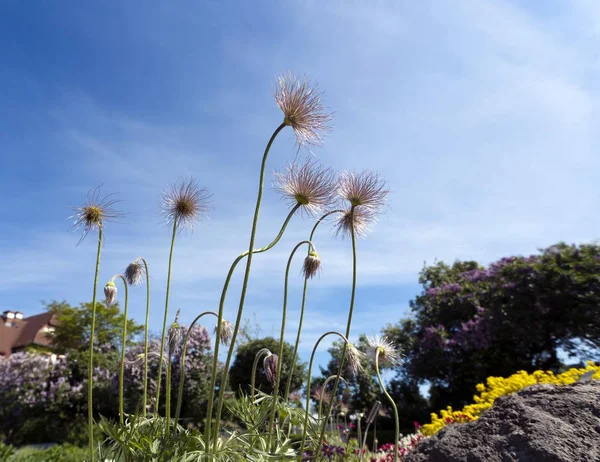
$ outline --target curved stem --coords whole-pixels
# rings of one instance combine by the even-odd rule
[[[187,350],[187,345],[193,328],[198,321],[205,315],[211,314],[218,317],[217,313],[210,311],[205,311],[200,314],[193,320],[188,329],[183,343],[181,355],[180,368],[180,378],[178,388],[178,393],[176,409],[174,420],[176,425],[178,423],[180,414],[183,396],[183,390],[185,375],[184,371],[185,361]],[[217,327],[217,331],[219,330]]]
[[[303,290],[301,307],[296,338],[290,366],[290,370],[283,399],[284,403],[287,403],[289,396],[292,380],[295,368],[297,355],[302,331],[305,308],[308,278],[305,278],[303,286]],[[323,215],[314,225],[310,234],[309,240],[312,242],[317,228],[321,222],[331,214],[342,212],[342,210],[333,210]],[[310,247],[306,253],[310,254]]]
[[[307,383],[306,400],[306,404],[304,424],[302,440],[299,453],[299,460],[302,460],[302,455],[306,442],[309,415],[310,401],[311,376],[315,353],[320,343],[326,336],[331,335],[337,335],[346,343],[348,342],[347,338],[339,332],[333,331],[329,331],[320,336],[313,348],[309,364]],[[323,440],[322,435],[318,442],[319,445]]]
[[[216,381],[216,375],[218,363],[218,357],[220,342],[220,330],[218,329],[216,334],[210,387],[209,385],[210,394],[207,411],[207,423],[205,431],[205,437],[207,442],[209,439],[209,429],[211,424],[214,396],[214,392]],[[238,263],[250,253],[248,251],[244,251],[235,259],[231,266],[225,281],[220,300],[217,326],[222,322],[223,312],[227,293],[230,282]],[[300,206],[298,203],[289,213],[284,222],[278,234],[273,241],[263,248],[254,249],[252,253],[256,254],[266,252],[275,246],[279,241],[283,235],[291,219]]]
[[[226,361],[222,373],[222,379],[219,391],[215,421],[216,428],[214,437],[215,443],[218,433],[218,429],[223,403],[223,398],[227,383],[229,366],[235,345],[236,338],[240,327],[245,299],[249,278],[251,266],[256,232],[262,198],[265,169],[268,156],[271,146],[277,135],[285,128],[286,124],[282,123],[277,128],[272,135],[265,149],[261,165],[258,193],[248,249],[248,255],[246,263],[246,267],[242,286],[237,316]],[[219,314],[219,323],[222,319],[222,313],[220,309]],[[210,432],[210,425],[208,427]]]
[[[266,348],[262,348],[264,349],[259,350],[255,356],[254,362],[253,363],[251,380],[250,395],[252,404],[254,401],[255,379],[256,377],[256,372],[258,364],[258,362],[262,356],[266,355],[271,354],[270,350]]]
[[[319,401],[319,403],[318,418],[321,419],[322,415],[322,403],[323,403],[327,385],[330,381],[335,379],[338,375],[332,375],[327,378],[323,383]],[[342,377],[340,377],[341,382],[342,380],[347,386],[347,384],[346,380]]]
[[[124,315],[124,320],[122,332],[121,359],[119,375],[119,420],[122,425],[124,421],[123,403],[124,399],[124,377],[125,355],[127,336],[127,326],[128,304],[128,285],[126,280],[120,273],[113,278],[120,278],[123,283],[125,290]]]
[[[98,237],[98,241],[96,263],[94,280],[92,306],[92,315],[89,341],[90,345],[89,350],[88,377],[88,427],[89,449],[89,456],[90,462],[94,462],[93,424],[93,355],[96,315],[97,284],[98,280],[103,233],[103,228],[100,226]]]
[[[289,279],[289,272],[293,258],[296,252],[302,245],[307,244],[314,252],[314,247],[310,241],[305,240],[298,243],[292,251],[288,259],[285,273],[284,292],[281,329],[280,335],[277,368],[273,393],[273,401],[269,423],[268,439],[269,443],[267,446],[270,446],[270,439],[272,434],[279,393],[279,388],[283,359],[284,338],[287,312],[288,287]]]
[[[350,226],[351,234],[353,262],[353,271],[352,280],[351,297],[347,323],[346,330],[346,337],[348,338],[350,334],[355,299],[357,276],[357,266],[356,245],[356,241],[354,225],[354,206],[352,206],[350,212],[350,222],[353,224]],[[339,383],[339,377],[341,377],[344,365],[347,348],[347,343],[344,343],[342,350],[338,374],[338,378],[334,383],[332,391],[332,396],[335,396]],[[321,431],[320,438],[322,441],[326,430],[326,424],[324,424]],[[328,416],[331,412],[334,400],[333,398],[327,410],[327,414]]]
[[[143,262],[145,270],[146,284],[147,285],[146,298],[145,330],[144,335],[144,365],[143,388],[143,417],[146,418],[147,408],[147,391],[148,369],[148,355],[149,333],[149,324],[150,302],[150,284],[148,266],[146,260],[140,256],[139,260]]]
[[[395,422],[395,441],[394,458],[394,462],[398,462],[399,436],[399,417],[397,407],[394,401],[387,391],[382,380],[379,369],[379,359],[380,349],[377,349],[375,356],[375,368],[378,380],[381,388],[384,394],[389,401],[392,407],[394,412]]]
[[[161,344],[159,356],[159,365],[157,381],[156,404],[155,402],[157,416],[159,412],[161,385],[163,363],[162,359],[164,354],[165,339],[167,326],[169,298],[173,253],[177,228],[177,224],[176,220],[173,224],[173,229],[170,249],[168,267],[165,305],[162,331],[161,338]],[[166,406],[170,411],[170,403],[166,402]]]

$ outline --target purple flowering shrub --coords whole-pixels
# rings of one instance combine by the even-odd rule
[[[507,376],[519,370],[558,370],[562,365],[556,353],[559,348],[574,356],[581,355],[585,350],[600,359],[600,273],[600,247],[594,244],[578,246],[559,244],[527,257],[515,256],[503,258],[485,267],[473,262],[456,262],[451,266],[441,263],[423,269],[420,280],[424,290],[411,304],[412,316],[387,330],[402,347],[406,355],[402,373],[416,381],[429,381],[432,385],[432,395],[438,408],[465,404],[475,391],[475,385],[489,376]]]

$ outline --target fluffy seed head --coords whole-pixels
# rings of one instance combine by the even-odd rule
[[[145,272],[144,268],[140,262],[140,257],[127,266],[124,272],[124,276],[128,284],[132,286],[136,286],[142,283],[144,278],[144,274]]]
[[[362,360],[363,358],[363,353],[358,350],[353,344],[348,342],[346,352],[347,364],[351,371],[354,376],[359,375],[357,374],[363,370]]]
[[[313,278],[318,272],[320,268],[321,262],[320,258],[315,249],[309,251],[309,255],[305,258],[303,268],[303,274],[306,279]]]
[[[301,79],[290,72],[279,77],[274,96],[277,104],[284,115],[284,123],[294,130],[298,146],[318,145],[322,144],[322,137],[330,129],[329,124],[332,119],[331,113],[327,112],[322,103],[322,93],[317,90],[317,84],[311,85],[306,78]]]
[[[274,186],[275,190],[281,194],[284,200],[292,206],[300,205],[303,211],[306,211],[310,215],[316,215],[335,201],[335,195],[334,172],[329,168],[325,168],[315,161],[307,160],[301,163],[295,162],[288,165],[285,173],[276,172]]]
[[[117,288],[115,284],[111,279],[105,286],[104,288],[105,300],[107,307],[108,307],[113,304],[116,299],[117,293]]]
[[[376,213],[369,209],[360,207],[352,207],[342,212],[341,212],[335,224],[335,234],[343,237],[352,235],[351,234],[353,228],[355,236],[359,238],[364,238],[371,229],[372,225],[377,222],[377,217]]]
[[[124,215],[111,207],[119,201],[111,199],[111,195],[100,198],[99,193],[100,186],[88,192],[85,205],[78,207],[70,207],[70,209],[77,212],[68,219],[76,219],[72,228],[73,232],[83,226],[83,233],[79,242],[84,240],[90,230],[99,230],[103,228],[105,222],[114,221]]]
[[[212,196],[208,190],[203,188],[199,188],[195,179],[191,178],[188,180],[182,180],[174,185],[167,191],[163,191],[162,196],[162,214],[167,224],[171,225],[176,224],[179,230],[187,226],[191,229],[193,229],[194,222],[202,218],[209,209],[209,200]]]
[[[223,319],[221,322],[220,329],[220,333],[221,343],[224,345],[228,345],[233,335],[234,326],[228,321]],[[217,327],[215,327],[215,334],[217,331]]]
[[[377,354],[379,355],[379,361],[394,365],[400,363],[400,353],[394,342],[390,341],[387,337],[376,335],[372,337],[367,337],[367,342],[369,346],[371,355],[372,355],[374,361]]]
[[[338,183],[338,194],[341,199],[349,202],[351,206],[365,208],[377,212],[385,205],[385,199],[389,191],[385,182],[376,172],[366,171],[359,173],[344,171],[340,173]]]
[[[272,386],[275,386],[276,378],[277,374],[278,358],[278,354],[270,354],[265,357],[263,363],[264,371],[267,379]]]

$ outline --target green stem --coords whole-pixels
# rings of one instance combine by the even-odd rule
[[[98,237],[98,242],[96,263],[93,289],[92,312],[91,327],[89,340],[90,344],[89,351],[88,378],[88,427],[89,449],[89,456],[90,462],[94,462],[93,424],[93,364],[94,342],[96,315],[97,284],[98,280],[103,233],[102,227],[100,227]]]
[[[327,378],[323,383],[319,401],[318,418],[320,420],[322,416],[322,403],[323,403],[327,385],[328,385],[330,381],[335,379],[338,375],[332,375]],[[346,380],[342,377],[340,377],[340,380],[344,382],[347,386],[347,384]],[[334,399],[333,396],[332,399]]]
[[[250,391],[251,403],[255,402],[254,401],[254,395],[255,385],[256,373],[258,362],[263,355],[271,354],[270,350],[266,348],[262,348],[264,349],[259,350],[255,356],[252,369],[251,384]]]
[[[268,442],[267,448],[270,446],[270,439],[272,434],[279,393],[279,388],[283,359],[284,338],[287,312],[288,287],[289,281],[289,272],[293,258],[296,252],[302,245],[307,244],[314,252],[314,248],[311,242],[306,240],[298,243],[294,248],[289,256],[285,272],[284,291],[281,328],[279,344],[277,368],[273,393],[273,402],[269,421]]]
[[[309,364],[307,383],[305,414],[302,440],[299,452],[299,460],[302,460],[302,455],[306,442],[308,423],[309,418],[310,400],[311,376],[315,353],[321,341],[328,335],[338,335],[344,342],[345,345],[348,341],[346,337],[340,333],[335,331],[329,331],[320,336],[313,348]],[[317,443],[320,444],[323,440],[322,435]],[[320,445],[317,449],[317,454],[320,447]]]
[[[210,394],[207,411],[207,423],[205,431],[205,439],[209,442],[209,429],[211,424],[214,396],[214,392],[216,381],[216,375],[218,363],[218,356],[220,344],[220,329],[218,329],[216,334],[211,379],[211,383],[209,387]],[[228,289],[231,279],[238,263],[250,253],[245,251],[234,260],[231,266],[225,281],[220,300],[219,307],[218,318],[217,322],[219,326],[222,321],[225,302]],[[283,235],[291,219],[300,206],[299,203],[290,211],[283,224],[278,234],[272,242],[263,248],[255,249],[252,253],[254,254],[266,252],[275,246],[279,241]]]
[[[187,350],[187,346],[192,330],[195,325],[204,315],[211,314],[218,317],[217,313],[210,311],[205,311],[198,315],[192,322],[189,327],[185,336],[181,354],[180,369],[180,377],[178,389],[178,395],[175,416],[174,420],[176,425],[178,423],[180,414],[183,396],[184,381],[185,377],[185,361]],[[217,331],[219,331],[219,326],[217,326]]]
[[[351,296],[348,318],[346,329],[346,337],[348,338],[350,334],[353,313],[355,301],[356,286],[357,278],[357,267],[356,244],[354,225],[354,206],[352,206],[350,211],[351,233],[353,265]],[[339,377],[341,377],[344,365],[347,348],[347,343],[344,343],[341,356],[338,374],[338,378],[334,383],[332,391],[332,396],[335,397],[339,383]],[[320,440],[323,440],[326,429],[326,422],[321,429]],[[328,416],[331,412],[334,400],[333,398],[327,410],[327,414]]]
[[[399,431],[399,417],[397,407],[394,401],[387,391],[384,384],[380,374],[379,367],[379,357],[381,350],[378,348],[375,355],[375,367],[378,380],[381,388],[383,392],[389,401],[392,407],[394,412],[395,424],[395,443],[394,458],[394,462],[398,462]]]
[[[146,307],[145,322],[144,345],[144,365],[143,388],[143,417],[146,418],[147,408],[147,391],[148,369],[148,356],[149,334],[149,324],[150,302],[150,284],[148,268],[147,262],[143,257],[138,258],[143,262],[145,270],[146,283],[147,287],[146,296]]]
[[[284,403],[287,403],[290,394],[291,384],[295,368],[297,355],[300,341],[304,315],[308,280],[306,277],[303,286],[303,291],[300,315],[295,343],[290,366],[290,370],[283,399]],[[322,221],[330,215],[334,213],[344,212],[340,210],[334,210],[323,215],[315,224],[312,229],[309,239],[312,242],[317,228]],[[310,247],[306,253],[310,254]]]
[[[125,356],[127,337],[127,327],[128,305],[128,285],[126,280],[120,273],[113,278],[120,278],[123,283],[125,290],[124,315],[124,322],[122,332],[121,359],[119,375],[119,420],[122,425],[124,422],[124,413],[123,409],[124,405],[123,403],[124,399],[124,376]]]
[[[277,128],[272,135],[265,149],[261,165],[258,193],[248,249],[248,255],[246,263],[246,267],[242,286],[238,311],[230,346],[222,374],[222,379],[219,391],[215,421],[215,433],[214,437],[215,445],[218,434],[218,430],[223,404],[223,398],[227,383],[227,376],[232,355],[235,347],[235,343],[241,322],[243,309],[249,278],[252,260],[254,244],[260,209],[262,198],[264,178],[267,159],[272,144],[279,132],[285,128],[286,124],[282,122]],[[219,316],[220,314],[219,323],[222,319],[222,313],[220,309]],[[210,432],[210,424],[208,427]],[[212,400],[208,403],[211,404]]]
[[[155,402],[157,416],[159,412],[161,385],[163,360],[168,314],[168,310],[172,264],[174,246],[177,229],[177,224],[176,220],[173,224],[173,229],[169,256],[165,306],[161,340],[161,344],[159,356],[159,365],[157,381],[156,404]],[[166,408],[170,411],[170,403],[166,402]]]

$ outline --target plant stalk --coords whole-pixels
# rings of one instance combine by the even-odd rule
[[[173,229],[169,257],[165,305],[162,331],[161,338],[161,344],[159,356],[159,365],[157,381],[156,404],[156,414],[159,415],[160,398],[162,373],[164,350],[168,316],[168,311],[172,265],[173,253],[177,228],[177,223],[176,220],[173,224]],[[166,408],[170,411],[170,403],[166,402]]]
[[[124,377],[125,355],[127,336],[127,327],[128,305],[128,285],[126,279],[120,274],[116,276],[122,280],[125,290],[124,315],[124,321],[122,333],[121,358],[119,376],[119,420],[122,425],[124,422],[124,410],[123,412],[124,404]]]
[[[146,418],[147,410],[147,393],[148,371],[148,356],[149,334],[149,324],[150,302],[150,284],[148,266],[146,261],[143,257],[139,259],[144,263],[146,282],[146,308],[145,321],[144,344],[144,365],[143,388],[143,417]]]
[[[99,275],[100,261],[103,233],[103,228],[100,227],[98,235],[98,242],[96,263],[94,280],[92,306],[92,314],[90,336],[89,340],[90,344],[89,351],[88,378],[88,429],[89,451],[89,456],[90,462],[94,462],[93,423],[93,355],[96,315],[97,284]]]
[[[223,404],[223,398],[227,383],[227,378],[230,363],[241,322],[246,293],[248,284],[252,260],[254,245],[260,209],[262,199],[263,187],[266,164],[269,152],[274,140],[286,125],[285,122],[279,125],[272,135],[265,149],[261,165],[258,193],[248,249],[248,253],[245,272],[242,286],[238,311],[230,346],[228,352],[227,358],[222,373],[222,378],[219,391],[215,421],[215,433],[214,437],[215,445],[218,435],[218,430]],[[220,309],[218,324],[222,321],[222,312]],[[209,402],[210,411],[212,411],[212,398]],[[210,425],[207,425],[208,430],[210,433]],[[209,440],[206,441],[210,448]],[[206,419],[210,419],[210,413]]]
[[[378,380],[381,388],[384,394],[389,401],[392,407],[394,412],[395,424],[395,441],[394,458],[394,462],[398,462],[399,436],[399,417],[397,407],[393,399],[389,394],[386,389],[380,374],[379,365],[379,361],[380,349],[377,349],[375,356],[375,367]]]

